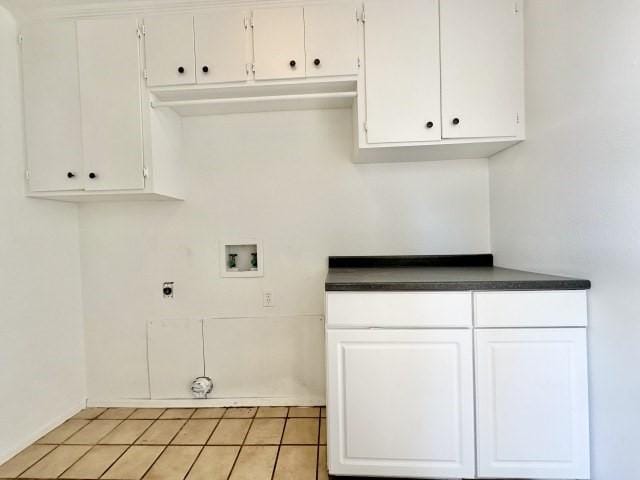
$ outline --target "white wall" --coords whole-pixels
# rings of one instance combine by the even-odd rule
[[[4,8],[0,7],[0,119],[0,266],[0,291],[3,296],[0,316],[0,463],[8,457],[81,407],[85,398],[85,388],[77,207],[70,205],[25,199],[23,185],[24,168],[15,22]]]
[[[189,118],[184,121],[185,145],[184,161],[188,177],[185,203],[122,203],[81,206],[81,235],[90,401],[147,397],[145,335],[148,319],[205,317],[219,315],[283,315],[322,314],[327,257],[333,255],[469,253],[489,252],[488,168],[486,159],[475,160],[383,165],[354,165],[349,158],[352,150],[351,112],[344,110],[270,113]],[[258,279],[220,279],[218,242],[239,237],[258,238],[264,243],[265,277]],[[226,366],[234,373],[242,352],[271,348],[259,339],[248,340],[243,349],[228,345]],[[295,364],[323,364],[322,348],[309,359],[310,351],[292,353]],[[254,396],[261,364],[246,374],[246,396]],[[161,298],[162,281],[176,281],[176,298],[168,302]],[[323,378],[315,372],[306,393],[323,396]],[[276,306],[268,310],[262,307],[262,290],[273,289]],[[308,332],[322,342],[322,332],[309,323]],[[221,334],[234,327],[221,327]]]
[[[586,277],[592,280],[590,344],[592,445],[592,478],[596,480],[635,480],[640,478],[638,455],[640,435],[640,301],[640,145],[638,138],[640,127],[640,6],[637,0],[621,0],[613,3],[596,0],[534,0],[526,3],[526,32],[528,141],[490,160],[491,186],[492,245],[499,265]]]

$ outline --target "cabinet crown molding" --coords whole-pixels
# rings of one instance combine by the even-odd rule
[[[36,6],[31,6],[19,0],[8,0],[7,3],[9,8],[22,23],[55,19],[68,19],[114,15],[137,14],[160,14],[189,12],[212,9],[241,7],[248,8],[257,8],[328,3],[342,3],[346,0],[309,0],[305,1],[295,0],[112,0],[89,2],[84,2],[80,0],[68,0],[63,3],[58,3],[50,0]]]

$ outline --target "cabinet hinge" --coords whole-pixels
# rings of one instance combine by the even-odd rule
[[[361,60],[359,55],[357,58],[357,68],[360,69],[361,67]]]
[[[21,46],[23,44],[24,38],[22,34],[18,34],[17,37],[17,44]]]
[[[367,122],[364,122],[363,125],[364,131],[367,132],[368,132],[368,126]]]
[[[249,20],[245,15],[244,19],[243,17],[244,29],[247,30],[249,26]]]
[[[516,124],[520,124],[520,122],[519,111],[516,115]]]
[[[137,29],[137,34],[138,38],[142,38],[142,36],[146,35],[146,30],[144,24],[140,24]]]
[[[256,70],[255,63],[252,63],[251,66],[251,72],[255,74]]]
[[[27,181],[30,180],[31,176],[31,173],[29,169],[25,169],[25,178]]]
[[[514,13],[517,14],[519,13],[519,6],[518,2],[515,2],[514,7]]]
[[[358,13],[356,13],[356,17],[359,22],[365,23],[366,21],[365,7],[364,4],[363,4],[358,17]]]
[[[254,26],[254,15],[252,11],[250,18],[249,25],[253,30]]]
[[[148,79],[148,73],[147,69],[143,69],[143,77],[144,79]]]
[[[143,167],[143,178],[148,178],[149,176],[149,171],[147,167]]]

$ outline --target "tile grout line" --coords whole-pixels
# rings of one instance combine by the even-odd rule
[[[154,460],[151,464],[143,473],[137,480],[140,480],[144,478],[148,473],[155,465],[162,455],[164,454],[168,447],[168,445],[157,445],[159,446],[163,446],[162,450]]]
[[[251,417],[251,421],[242,441],[239,449],[231,469],[230,470],[227,478],[230,479],[236,466],[241,453],[245,445],[246,440],[252,427],[258,411],[258,407],[254,407],[256,408],[255,414]],[[229,409],[226,410],[225,415],[228,413]],[[275,463],[274,466],[275,469]]]
[[[110,464],[108,466],[98,477],[99,480],[101,478],[125,455],[133,445],[132,444],[125,446],[128,448],[125,448],[121,454]]]
[[[209,441],[213,434],[220,424],[221,418],[218,418],[214,427],[211,432],[207,437],[207,438],[202,445],[199,451],[194,460],[185,474],[183,479],[189,478],[188,477],[195,465],[198,461],[204,451],[205,447],[207,447]],[[197,407],[190,419],[191,421],[197,411]],[[201,419],[204,420],[215,420],[213,419]],[[227,412],[225,411],[223,415]],[[184,424],[186,425],[188,422]]]
[[[180,427],[176,433],[169,439],[167,444],[163,445],[157,445],[164,447],[158,456],[154,460],[151,464],[144,472],[139,478],[138,480],[144,479],[145,477],[167,450],[171,443],[182,429],[187,422],[195,412],[195,408],[189,417],[182,419],[164,419],[167,420],[185,420],[184,424]],[[163,414],[167,412],[170,409],[166,409]],[[156,419],[160,421],[160,418]]]
[[[206,446],[206,444],[200,446],[199,445],[200,449],[198,453],[182,478],[183,480],[187,478],[200,457]]]
[[[91,419],[86,419],[89,423],[70,435],[60,443],[54,444],[39,444],[42,445],[53,446],[52,450],[25,468],[16,478],[21,476],[29,469],[46,458],[62,446],[89,447],[84,453],[55,478],[60,478],[98,446],[125,447],[123,451],[113,460],[109,464],[99,476],[101,479],[133,446],[150,447],[163,447],[158,455],[150,465],[137,480],[143,479],[167,451],[169,446],[200,447],[197,454],[181,480],[187,478],[202,455],[206,446],[214,446],[239,447],[227,478],[231,477],[237,465],[241,453],[244,447],[250,446],[247,441],[256,419],[281,419],[285,421],[280,434],[278,443],[269,443],[250,445],[259,447],[274,446],[278,447],[271,473],[271,479],[274,479],[288,420],[293,419],[317,418],[318,431],[315,444],[303,443],[287,444],[287,446],[298,447],[316,446],[316,479],[318,478],[320,466],[320,452],[322,413],[320,406],[318,417],[300,416],[291,416],[291,407],[284,407],[288,409],[284,416],[264,417],[258,417],[259,407],[249,407],[256,409],[252,416],[243,418],[251,420],[240,444],[208,445],[211,439],[231,409],[228,406],[219,418],[198,418],[202,420],[216,420],[216,424],[204,442],[176,445],[172,443],[194,417],[200,408],[195,407],[187,417],[174,419],[170,418],[160,419],[169,409],[165,409],[155,418],[131,418],[135,412],[145,408],[135,409],[125,417],[117,419],[100,418],[106,411]],[[156,424],[159,420],[184,420],[184,422],[172,437],[166,441],[168,443],[140,445],[136,443],[142,437]],[[100,437],[95,443],[79,444],[67,444],[63,443],[96,420],[97,420],[118,420],[114,428]],[[136,436],[134,440],[128,443],[103,444],[99,443],[129,419],[136,421],[152,420],[150,424]],[[228,417],[225,419],[240,420],[244,417]]]
[[[81,430],[87,426],[93,421],[97,419],[106,409],[102,412],[101,412],[92,418],[80,419],[80,418],[76,420],[86,420],[87,424],[79,428],[73,432],[63,439],[61,443],[50,443],[52,444],[43,443],[41,444],[36,441],[29,446],[37,445],[54,446],[51,450],[41,457],[30,464],[15,477],[18,478],[38,463],[43,460],[64,444],[64,442],[70,438]],[[69,420],[74,419],[75,415],[68,419],[63,422],[60,426],[61,426],[68,422]],[[48,432],[40,438],[42,438],[52,432]],[[52,431],[56,429],[52,429]],[[63,471],[61,475],[64,473]]]
[[[88,446],[89,448],[76,460],[70,465],[62,472],[54,478],[59,478],[71,468],[88,454],[93,448],[99,444],[100,440],[105,438],[114,430],[124,422],[124,419],[108,419],[111,420],[120,420],[118,424],[112,429],[97,439],[96,443],[84,444],[68,444],[64,443],[59,445],[49,453],[51,453],[55,450],[60,446]],[[73,437],[74,435],[90,425],[95,421],[99,420],[99,416],[92,420],[86,425],[67,438],[64,442]],[[107,412],[109,410],[105,410],[101,415]],[[43,459],[49,455],[48,453]]]
[[[16,474],[16,478],[19,478],[31,468],[55,451],[62,444],[55,444],[55,447],[48,452],[40,458],[35,461],[17,475]]]
[[[122,453],[97,477],[101,478],[135,443],[156,421],[152,419],[151,423],[145,428],[143,432],[136,437],[132,443],[126,444],[100,444],[99,442],[101,441],[114,431],[135,413],[139,409],[135,409],[113,429],[99,440],[98,443],[91,445],[90,449],[86,452],[77,460],[61,473],[57,478],[62,476],[97,446],[126,446]],[[107,412],[107,410],[94,420],[100,419],[100,416]],[[139,419],[143,421],[148,419]]]
[[[285,420],[285,422],[283,426],[282,432],[280,436],[280,440],[277,446],[276,458],[274,464],[272,471],[271,480],[273,480],[275,476],[275,473],[277,466],[279,458],[280,451],[284,437],[284,435],[289,417],[289,413],[290,409],[291,408],[287,407],[287,415],[284,420]]]

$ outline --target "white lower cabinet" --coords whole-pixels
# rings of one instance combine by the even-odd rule
[[[330,473],[340,475],[377,475],[407,477],[474,477],[473,379],[472,334],[471,329],[431,330],[340,330],[327,331],[327,356],[329,425],[328,460]]]
[[[541,328],[537,329],[501,329],[476,331],[477,465],[479,477],[489,478],[584,479],[589,478],[588,404],[586,328]]]
[[[587,300],[585,291],[494,291],[490,292],[328,292],[327,297],[327,369],[328,465],[330,474],[428,478],[469,478],[588,479],[590,475],[587,348]],[[469,306],[473,296],[473,315]]]

